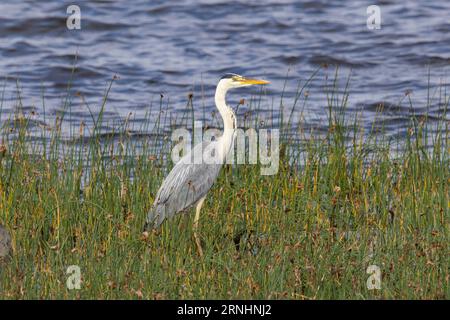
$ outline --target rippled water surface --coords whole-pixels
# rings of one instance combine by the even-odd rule
[[[328,69],[322,69],[312,83],[304,112],[305,122],[318,127],[326,125],[326,97],[324,90],[326,76],[334,77],[334,65],[340,65],[342,87],[351,69],[349,112],[361,111],[361,118],[367,125],[373,120],[378,102],[394,105],[386,114],[387,129],[396,132],[407,124],[410,113],[424,114],[428,111],[435,118],[443,115],[443,103],[439,101],[439,91],[428,90],[430,80],[432,88],[440,83],[445,90],[450,62],[450,1],[378,1],[381,11],[381,30],[369,30],[366,25],[368,1],[295,1],[291,0],[205,1],[24,1],[2,0],[0,6],[0,77],[4,79],[2,121],[17,108],[20,99],[24,112],[36,111],[38,120],[43,121],[44,105],[47,121],[63,108],[76,55],[76,67],[71,87],[71,115],[66,122],[75,125],[92,120],[89,109],[94,113],[98,112],[108,83],[115,73],[121,78],[113,84],[105,114],[105,119],[123,119],[132,111],[135,121],[143,120],[151,105],[159,106],[160,94],[176,115],[186,109],[189,93],[193,94],[196,117],[210,119],[214,106],[212,97],[217,80],[223,73],[232,72],[269,79],[273,82],[264,93],[260,110],[268,115],[272,104],[279,108],[283,87],[286,106],[291,106],[299,80],[307,80],[319,65],[328,64]],[[66,25],[66,7],[75,3],[81,7],[81,30],[67,30]],[[259,94],[258,88],[236,90],[230,97],[230,103]],[[398,107],[407,90],[411,90],[412,108],[406,100]],[[86,103],[80,98],[76,91],[84,96]]]

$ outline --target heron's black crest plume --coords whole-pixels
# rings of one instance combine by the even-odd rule
[[[240,75],[232,73],[227,73],[223,75],[220,79],[220,80],[224,79],[228,79],[236,77],[241,77]]]

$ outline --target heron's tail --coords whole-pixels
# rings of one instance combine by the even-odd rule
[[[149,231],[151,229],[150,225],[147,220],[146,220],[144,224],[143,231],[144,232]]]
[[[146,221],[144,225],[144,231],[150,231],[151,229],[155,229],[159,227],[161,225],[165,218],[164,209],[165,207],[161,205],[155,205],[149,212],[147,216]]]

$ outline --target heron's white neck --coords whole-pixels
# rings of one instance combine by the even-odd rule
[[[235,114],[231,108],[227,106],[226,101],[226,94],[229,88],[227,85],[220,81],[216,89],[215,98],[215,103],[218,110],[223,120],[224,124],[224,131],[222,137],[220,138],[223,142],[222,143],[221,158],[224,159],[228,153],[233,144],[234,133],[237,127],[237,123]]]

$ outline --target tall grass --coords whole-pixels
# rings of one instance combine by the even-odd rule
[[[62,115],[53,126],[41,128],[41,138],[30,137],[30,115],[17,112],[2,126],[0,162],[0,220],[11,232],[14,251],[11,261],[0,270],[0,297],[6,299],[16,298],[109,299],[220,298],[319,299],[332,298],[377,299],[384,298],[449,299],[449,171],[448,122],[445,111],[437,130],[429,130],[426,122],[411,115],[410,125],[398,148],[383,132],[368,132],[346,113],[348,90],[338,91],[334,82],[327,91],[328,131],[316,135],[307,129],[294,117],[305,104],[307,82],[298,86],[298,93],[291,107],[273,108],[272,113],[282,111],[288,119],[282,126],[283,137],[279,172],[273,176],[261,176],[258,165],[225,166],[209,195],[202,212],[199,229],[203,244],[204,258],[198,257],[192,235],[192,215],[179,215],[148,235],[142,233],[144,220],[161,182],[171,165],[166,154],[171,150],[166,127],[192,124],[192,112],[174,120],[168,113],[161,96],[154,127],[144,124],[139,128],[130,128],[127,120],[115,126],[113,132],[104,133],[102,114],[108,106],[106,92],[100,113],[93,115],[91,127],[73,131],[69,138],[61,134]],[[80,266],[82,279],[81,290],[67,290],[67,268],[71,265]],[[367,269],[371,264],[379,267],[381,274],[381,290],[369,290]],[[248,107],[251,112],[259,109],[260,99],[255,98]],[[262,119],[253,120],[245,119],[247,127],[260,124]],[[295,142],[291,139],[293,133],[306,139]],[[444,97],[445,109],[449,100]]]

